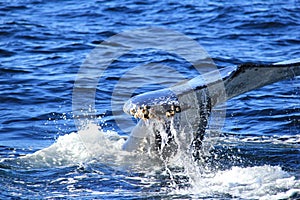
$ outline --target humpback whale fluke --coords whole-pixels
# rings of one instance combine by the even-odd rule
[[[148,121],[153,121],[154,125],[158,121],[162,121],[166,124],[171,124],[176,118],[178,123],[173,123],[174,126],[186,126],[182,129],[187,135],[183,136],[187,138],[185,146],[192,149],[192,153],[195,158],[199,157],[199,149],[201,145],[210,112],[213,107],[227,100],[239,95],[275,82],[295,77],[300,75],[300,59],[272,64],[263,64],[247,63],[232,67],[226,67],[218,70],[219,77],[215,76],[216,72],[210,72],[204,75],[200,75],[184,83],[178,84],[173,87],[145,93],[133,97],[126,102],[123,109],[128,114],[141,119],[138,126],[145,126],[143,120]],[[162,136],[157,129],[155,130],[147,130],[153,133],[154,137],[154,149],[159,151],[165,158],[176,152],[177,144],[170,130],[167,130],[166,136],[167,138],[164,146],[162,146]],[[139,147],[142,141],[146,138],[149,133],[141,134],[141,129],[137,135],[134,128],[128,141],[124,146],[124,150],[132,150]],[[192,121],[191,125],[187,126],[180,124],[184,121],[182,118]],[[167,129],[171,127],[167,125],[163,127]],[[196,115],[191,114],[196,112]]]

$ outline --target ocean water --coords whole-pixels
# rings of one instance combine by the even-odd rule
[[[143,38],[137,48],[120,55],[123,46],[117,43],[111,43],[111,49],[98,57],[99,61],[112,55],[116,57],[100,78],[95,89],[95,103],[96,117],[93,123],[79,123],[86,113],[79,116],[80,110],[74,109],[74,85],[78,79],[78,73],[93,54],[95,49],[115,36],[124,33],[131,33],[136,29],[149,30],[154,27],[189,38],[201,46],[218,67],[227,67],[247,62],[262,63],[272,63],[300,58],[300,2],[296,0],[286,1],[279,0],[265,1],[195,1],[191,0],[173,1],[141,1],[137,0],[105,1],[70,1],[17,0],[0,2],[0,153],[0,199],[185,199],[300,199],[300,83],[299,77],[275,83],[239,96],[226,102],[226,117],[221,133],[204,141],[211,147],[204,161],[198,165],[179,156],[166,163],[162,163],[143,154],[130,153],[122,150],[122,146],[136,121],[125,115],[121,109],[121,105],[113,103],[112,98],[118,98],[119,102],[124,102],[127,97],[126,93],[137,94],[168,86],[198,75],[196,70],[181,57],[172,52],[160,51],[150,48],[142,49],[143,45],[147,46],[146,41],[155,41],[154,45],[168,47],[186,45],[176,37],[172,38],[159,37],[148,34]],[[127,34],[120,43],[126,45],[132,40]],[[194,55],[193,49],[184,48],[185,55]],[[163,84],[155,81],[163,77]]]

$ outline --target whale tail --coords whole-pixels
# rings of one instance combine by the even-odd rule
[[[287,63],[281,62],[283,63],[269,64],[258,64],[248,63],[240,65],[227,77],[223,80],[227,96],[227,99],[229,99],[252,90],[283,80],[295,77],[300,75],[300,59],[299,62],[293,63]]]
[[[204,84],[202,75],[183,83],[170,88],[150,92],[132,97],[124,106],[124,111],[133,116],[145,120],[156,120],[164,123],[163,127],[168,130],[160,130],[153,128],[152,133],[146,132],[143,134],[139,131],[138,137],[134,130],[126,145],[124,145],[124,149],[130,151],[138,147],[141,142],[145,138],[152,134],[155,148],[159,152],[164,154],[163,158],[167,157],[178,150],[176,148],[185,146],[185,148],[190,149],[195,159],[200,158],[202,142],[212,107],[229,99],[252,90],[286,79],[292,78],[300,75],[300,59],[271,64],[262,64],[248,63],[233,67],[227,67],[222,69],[217,73],[221,74],[221,78],[213,76],[214,72],[211,73],[213,78],[209,78],[210,74],[204,75],[208,78]],[[174,139],[174,135],[170,130],[170,120],[174,127],[181,127],[181,131],[184,131],[185,136],[180,136]],[[167,139],[162,147],[163,133]],[[177,145],[176,143],[184,141],[184,145]],[[134,144],[134,148],[129,143]]]

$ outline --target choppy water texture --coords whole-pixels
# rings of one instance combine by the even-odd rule
[[[142,51],[134,51],[120,57],[113,62],[99,82],[96,93],[97,125],[87,124],[79,133],[73,120],[72,103],[72,91],[77,72],[88,54],[101,42],[118,33],[137,28],[156,26],[180,32],[200,43],[219,67],[224,67],[246,62],[269,63],[299,58],[300,52],[300,1],[233,1],[229,2],[213,1],[109,1],[55,1],[28,0],[24,1],[1,1],[0,6],[0,135],[0,177],[1,199],[44,199],[49,198],[110,199],[168,198],[189,199],[193,198],[212,199],[282,199],[287,198],[296,199],[300,197],[300,132],[299,76],[292,80],[282,81],[242,95],[227,102],[227,116],[221,136],[207,139],[206,145],[213,144],[200,167],[181,157],[176,157],[166,165],[151,159],[144,155],[125,152],[121,149],[126,137],[126,130],[121,130],[114,119],[111,106],[111,95],[120,77],[129,70],[148,63],[154,63],[171,67],[188,79],[195,76],[195,71],[182,59],[174,55],[149,49]],[[136,87],[135,94],[159,88],[161,86],[153,84],[137,87],[137,85],[155,79],[156,72],[139,72],[140,76],[127,81],[127,88]],[[169,84],[177,82],[180,78],[166,72],[162,76],[170,77]],[[134,127],[128,126],[128,131]]]

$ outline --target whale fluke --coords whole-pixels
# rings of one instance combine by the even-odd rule
[[[236,71],[233,71],[231,75],[224,80],[225,89],[226,89],[227,98],[229,99],[249,91],[280,81],[286,79],[292,78],[300,75],[300,62],[296,63],[286,64],[255,64],[249,63],[238,66]]]
[[[188,149],[193,148],[192,153],[195,157],[199,157],[199,151],[210,114],[212,108],[220,103],[239,95],[258,88],[283,80],[292,78],[300,75],[300,59],[271,64],[267,64],[247,63],[232,67],[227,67],[198,76],[190,80],[172,87],[155,91],[144,93],[133,97],[125,103],[123,110],[128,114],[146,121],[154,121],[166,123],[177,121],[176,123],[173,123],[174,127],[181,127],[181,131],[184,131],[186,135],[182,136],[186,140],[185,145]],[[125,150],[131,151],[139,146],[142,140],[152,134],[155,138],[155,144],[150,144],[159,147],[154,147],[162,154],[164,158],[169,156],[170,152],[176,152],[176,150],[169,147],[177,148],[176,142],[173,135],[167,129],[167,141],[163,146],[159,138],[163,137],[157,133],[162,130],[148,130],[143,134],[139,133],[138,138],[134,132],[129,137],[128,142],[124,147]],[[144,123],[141,122],[137,125],[139,126]],[[132,147],[129,143],[134,144]]]

